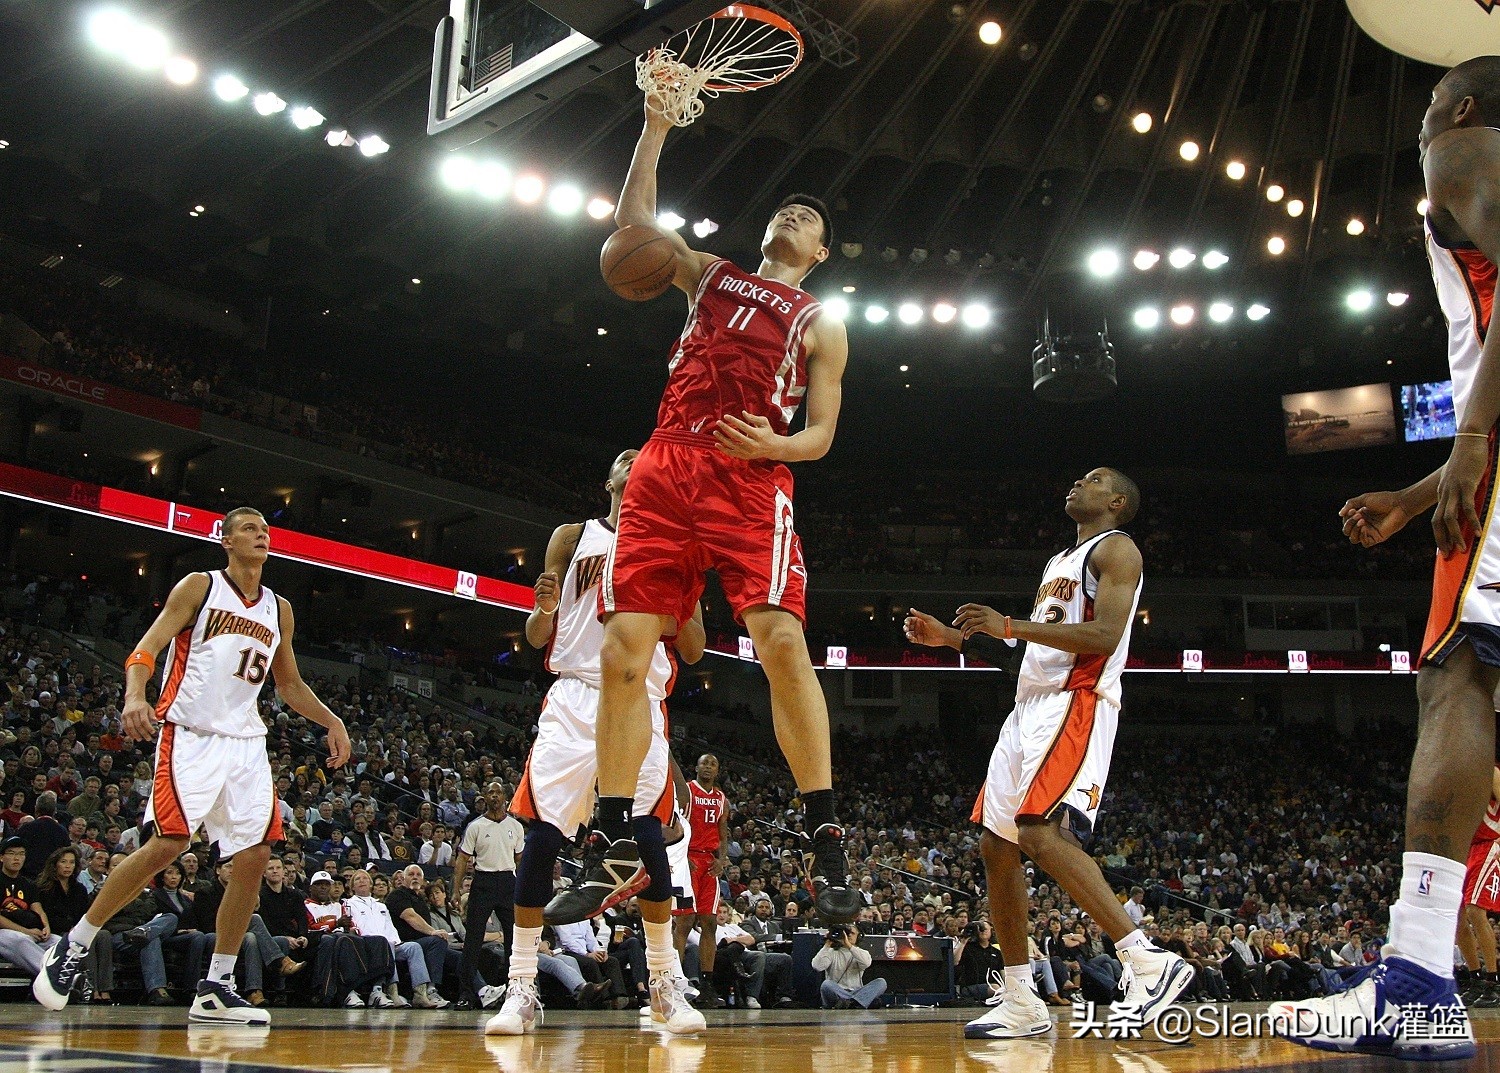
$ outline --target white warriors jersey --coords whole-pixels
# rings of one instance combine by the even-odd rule
[[[1448,354],[1452,383],[1454,411],[1459,420],[1463,418],[1478,369],[1481,350],[1490,321],[1496,282],[1496,267],[1473,245],[1444,246],[1433,232],[1429,221],[1425,226],[1427,248],[1439,302],[1449,326]]]
[[[157,706],[157,718],[198,732],[243,738],[264,736],[267,732],[258,710],[258,699],[281,639],[278,599],[264,584],[254,602],[246,598],[223,570],[209,573],[210,587],[193,623],[173,640],[170,659],[164,667],[162,687]]]
[[[1134,618],[1142,587],[1138,580],[1126,627],[1113,654],[1075,654],[1032,642],[1028,642],[1018,681],[1017,701],[1049,693],[1090,690],[1115,705],[1120,705],[1120,676],[1126,661]],[[1076,624],[1093,620],[1098,581],[1089,571],[1089,558],[1102,541],[1123,532],[1111,529],[1053,557],[1046,568],[1030,619],[1035,623]]]
[[[614,541],[614,529],[607,521],[592,519],[585,523],[575,550],[561,583],[558,611],[546,661],[547,670],[562,676],[576,678],[595,688],[600,686],[600,656],[604,633],[599,617],[598,591],[606,560]],[[647,693],[652,701],[664,701],[671,692],[676,673],[676,662],[665,644],[658,643],[647,677]]]

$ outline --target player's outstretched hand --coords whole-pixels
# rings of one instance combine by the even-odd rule
[[[782,437],[775,433],[768,418],[745,411],[741,418],[730,415],[723,416],[714,428],[713,435],[720,449],[733,457],[748,460],[764,458],[775,458]]]
[[[959,631],[943,624],[933,616],[912,608],[908,612],[904,622],[904,630],[907,640],[915,644],[933,647],[947,646],[957,648],[961,646],[963,638]]]
[[[1476,491],[1489,461],[1488,440],[1477,436],[1460,435],[1455,438],[1453,449],[1439,481],[1437,501],[1432,523],[1437,544],[1445,558],[1459,551],[1467,551],[1471,535],[1477,535],[1481,528],[1475,504]]]
[[[154,707],[143,698],[127,701],[122,714],[123,728],[128,740],[142,742],[154,739],[161,724],[156,720]]]
[[[346,728],[342,720],[338,720],[327,729],[326,742],[329,752],[328,768],[335,769],[340,768],[349,760],[352,750],[350,739]]]
[[[666,117],[662,108],[662,101],[659,95],[647,92],[645,96],[645,129],[650,132],[659,133],[669,132],[674,125],[670,119]]]
[[[1392,492],[1373,492],[1354,497],[1347,501],[1339,511],[1343,533],[1350,542],[1367,548],[1372,547],[1388,539],[1403,528],[1410,521],[1410,515],[1403,505],[1399,494]]]
[[[553,614],[558,610],[560,598],[560,582],[557,573],[553,571],[547,571],[540,575],[534,585],[535,604],[538,609],[547,614]]]
[[[1004,637],[1004,617],[990,607],[974,603],[968,603],[959,608],[953,624],[966,640],[978,633],[984,633],[997,638]]]

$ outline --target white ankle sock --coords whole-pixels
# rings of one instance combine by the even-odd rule
[[[1135,948],[1149,948],[1151,944],[1148,938],[1138,927],[1114,944],[1117,951]]]
[[[649,974],[671,973],[675,964],[675,949],[672,944],[672,925],[670,921],[659,923],[643,921],[646,940],[646,959]]]
[[[213,953],[208,973],[206,978],[211,981],[221,982],[229,980],[233,975],[237,960],[237,955],[225,955]]]
[[[533,980],[537,974],[538,954],[542,927],[529,928],[516,925],[513,930],[513,943],[508,971],[508,979],[513,980],[524,978]]]
[[[1017,994],[1036,993],[1035,985],[1029,965],[1009,966],[1004,970],[1005,984],[1006,990]]]
[[[1399,899],[1391,908],[1389,942],[1393,954],[1412,961],[1440,977],[1452,977],[1454,936],[1461,906],[1465,864],[1432,854],[1406,851],[1403,855],[1403,870]]]
[[[76,944],[88,949],[102,929],[93,925],[85,918],[80,919],[73,927],[68,934],[68,940],[70,944]]]

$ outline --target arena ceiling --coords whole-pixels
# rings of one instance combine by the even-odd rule
[[[1096,329],[1107,319],[1122,356],[1122,380],[1219,392],[1245,382],[1280,391],[1389,379],[1433,379],[1443,369],[1442,334],[1421,249],[1416,132],[1438,70],[1395,57],[1358,31],[1341,0],[816,0],[810,6],[859,40],[859,60],[843,68],[811,57],[782,87],[710,102],[705,117],[670,141],[662,166],[660,206],[721,224],[704,246],[752,264],[767,213],[782,193],[805,189],[834,205],[837,249],[810,285],[860,301],[985,301],[998,319],[984,332],[850,322],[873,391],[950,384],[954,367],[991,370],[1000,392],[1029,393],[1029,351],[1044,314],[1065,328]],[[377,340],[513,356],[582,374],[661,354],[681,319],[679,300],[630,307],[603,289],[594,261],[608,225],[454,195],[437,181],[442,148],[424,133],[433,30],[447,0],[176,0],[132,6],[200,59],[206,75],[230,69],[355,131],[377,131],[393,148],[373,160],[218,101],[203,86],[181,91],[98,55],[82,32],[91,3],[0,1],[0,228],[35,244],[208,294],[277,329],[310,331],[338,322]],[[639,96],[622,69],[474,147],[472,152],[614,196],[639,126]],[[1134,331],[1130,312],[1142,303],[1196,303],[1199,321],[1186,330]],[[1407,305],[1351,317],[1342,297],[1351,286],[1411,292]],[[1223,269],[1169,269],[1165,255],[1176,246],[1228,255]],[[1106,245],[1124,255],[1120,273],[1101,280],[1085,270],[1088,253]],[[1202,313],[1218,297],[1237,307],[1233,324],[1210,327]],[[989,18],[1005,28],[999,46],[981,43],[977,30]],[[1140,247],[1163,256],[1150,272],[1130,266]],[[1252,300],[1274,310],[1260,325],[1242,319]],[[1154,120],[1143,135],[1129,121],[1142,110]],[[1273,234],[1288,244],[1280,258],[1265,249]],[[1202,150],[1191,163],[1179,151],[1187,139]],[[1245,163],[1243,180],[1226,176],[1229,161]],[[1264,196],[1272,183],[1287,191],[1279,204]]]

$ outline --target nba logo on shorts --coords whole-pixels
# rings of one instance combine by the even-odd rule
[[[1434,872],[1431,870],[1423,869],[1420,874],[1418,886],[1419,893],[1425,895],[1430,894]]]
[[[456,596],[469,599],[477,599],[477,575],[466,571],[458,571],[454,592]]]

